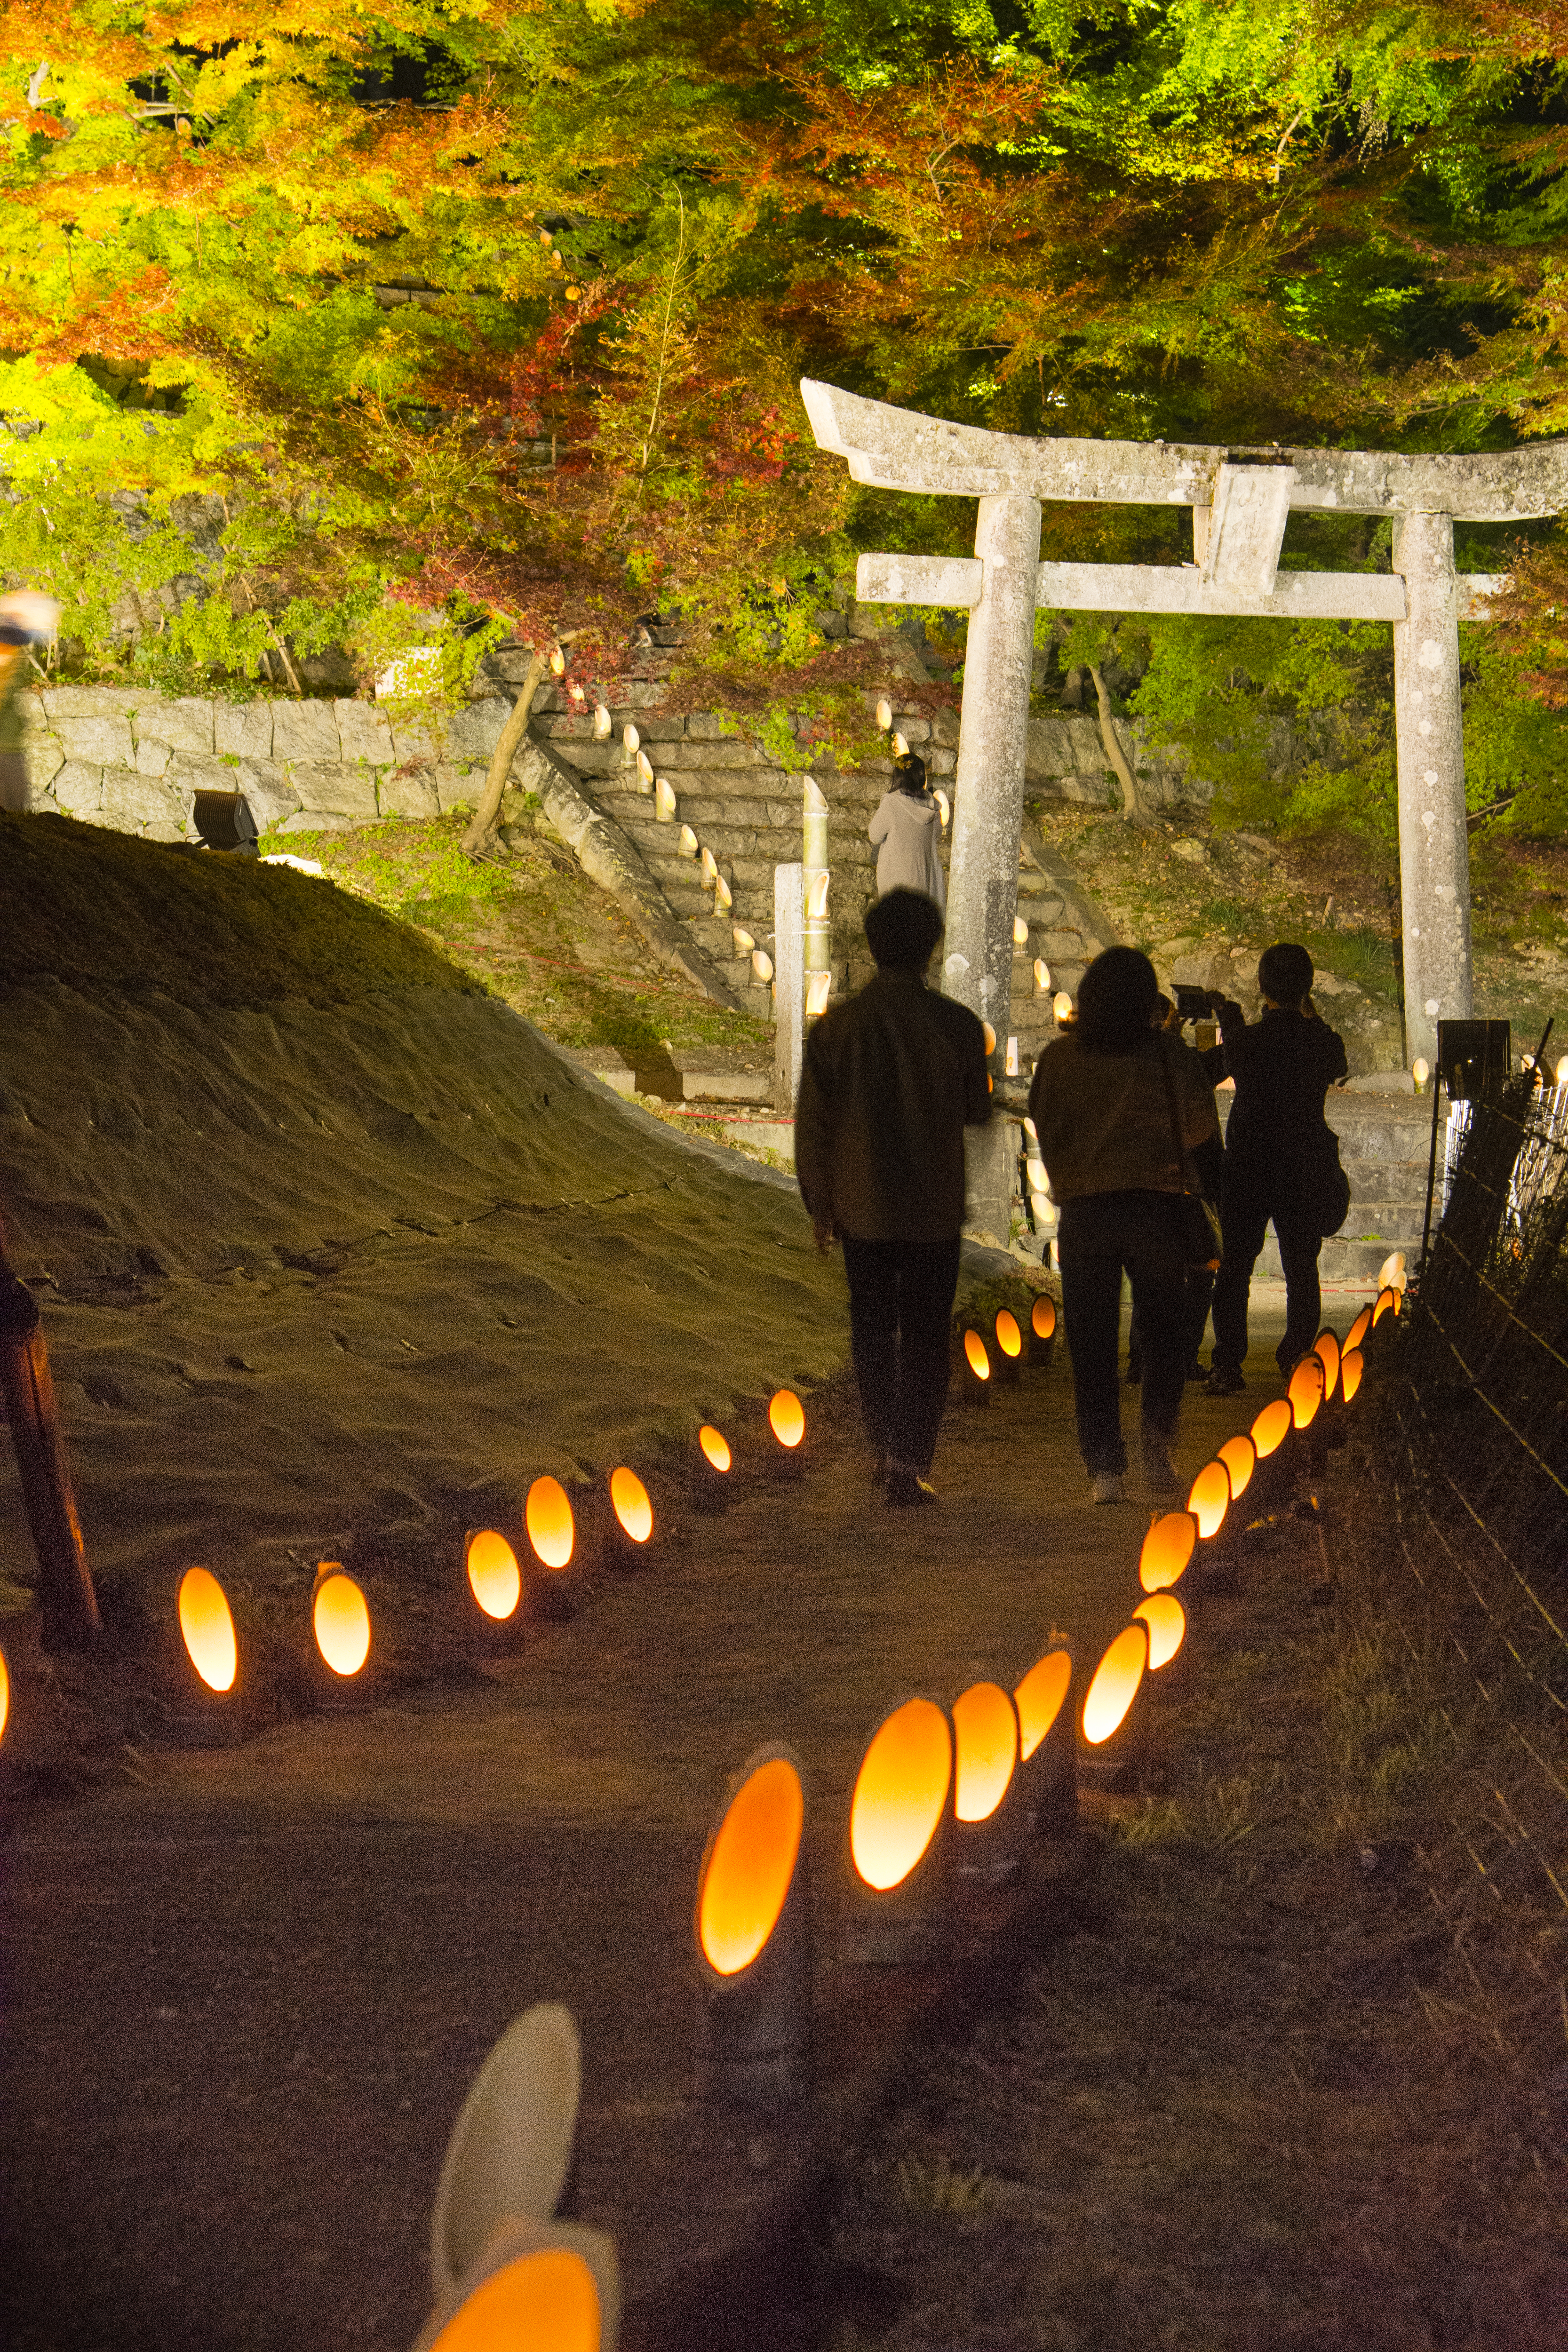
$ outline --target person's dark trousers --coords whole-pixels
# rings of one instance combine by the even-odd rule
[[[867,1433],[874,1446],[895,1466],[923,1476],[931,1462],[949,1384],[951,1317],[959,1270],[960,1239],[934,1243],[842,1240],[849,1291],[853,1354]]]
[[[1065,1331],[1072,1364],[1079,1449],[1090,1475],[1125,1471],[1126,1453],[1121,1426],[1118,1354],[1122,1275],[1130,1276],[1142,1353],[1142,1418],[1167,1439],[1175,1432],[1186,1366],[1184,1346],[1184,1272],[1178,1196],[1138,1189],[1069,1199],[1061,1206],[1058,1240]]]
[[[1184,1273],[1184,1359],[1189,1377],[1196,1365],[1208,1320],[1215,1277],[1207,1266],[1187,1266]],[[1137,1385],[1142,1381],[1142,1335],[1135,1308],[1129,1328],[1128,1383]]]
[[[1215,1369],[1240,1373],[1247,1350],[1247,1303],[1251,1274],[1264,1244],[1270,1206],[1256,1196],[1236,1198],[1227,1192],[1223,1212],[1224,1254],[1213,1297],[1214,1345],[1211,1359]],[[1319,1329],[1321,1305],[1319,1269],[1321,1237],[1315,1224],[1276,1211],[1273,1218],[1287,1288],[1287,1328],[1276,1352],[1279,1368],[1287,1374],[1311,1347]]]

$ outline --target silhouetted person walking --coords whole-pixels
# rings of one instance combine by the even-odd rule
[[[1349,1071],[1342,1039],[1321,1022],[1311,1003],[1312,960],[1300,945],[1281,942],[1266,950],[1258,967],[1263,1015],[1249,1026],[1236,1003],[1222,1003],[1219,1017],[1226,1060],[1237,1091],[1226,1130],[1222,1215],[1224,1255],[1213,1301],[1214,1344],[1208,1391],[1222,1396],[1243,1389],[1250,1277],[1272,1219],[1287,1286],[1287,1324],[1276,1360],[1286,1375],[1316,1339],[1321,1311],[1319,1256],[1323,1238],[1340,1229],[1349,1208],[1349,1187],[1339,1160],[1338,1139],[1323,1116],[1326,1090]]]
[[[878,973],[857,995],[830,1009],[808,1035],[795,1118],[795,1171],[820,1250],[841,1240],[849,1290],[853,1353],[865,1423],[889,1505],[917,1505],[936,1499],[925,1477],[932,1458],[948,1386],[951,1324],[964,1209],[964,1126],[986,1124],[991,1115],[983,1024],[968,1009],[926,987],[924,971],[942,930],[942,917],[929,896],[896,887],[869,908],[864,926]]]

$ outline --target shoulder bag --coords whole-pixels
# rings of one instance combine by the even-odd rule
[[[1184,1141],[1170,1055],[1162,1040],[1158,1047],[1178,1165],[1183,1179],[1179,1226],[1184,1265],[1216,1272],[1223,1257],[1223,1242],[1219,1217],[1213,1204],[1204,1196],[1198,1185],[1191,1156]]]

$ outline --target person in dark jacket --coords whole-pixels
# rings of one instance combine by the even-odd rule
[[[1205,1380],[1205,1370],[1199,1359],[1209,1315],[1216,1275],[1208,1265],[1187,1265],[1184,1284],[1183,1353],[1187,1381]],[[1169,1040],[1169,1050],[1189,1055],[1206,1074],[1211,1087],[1224,1074],[1223,1047],[1187,1047],[1181,1036],[1183,1024],[1172,999],[1163,993],[1157,999],[1154,1029]],[[1191,1152],[1193,1172],[1201,1196],[1218,1210],[1223,1186],[1223,1145],[1216,1122],[1215,1130]],[[1135,1310],[1129,1329],[1128,1384],[1140,1386],[1142,1375],[1142,1339]]]
[[[865,1423],[889,1506],[926,1505],[936,1498],[927,1480],[948,1386],[951,1324],[964,1211],[963,1127],[985,1125],[991,1115],[984,1025],[970,1010],[926,987],[924,972],[942,929],[942,916],[929,896],[896,887],[868,910],[864,927],[878,974],[860,992],[829,1010],[808,1036],[795,1114],[795,1171],[820,1250],[841,1240],[849,1290],[853,1354]]]
[[[1225,1396],[1243,1390],[1250,1277],[1272,1219],[1287,1286],[1287,1323],[1276,1360],[1286,1376],[1314,1342],[1321,1311],[1319,1257],[1323,1238],[1340,1229],[1349,1208],[1349,1187],[1339,1161],[1338,1139],[1323,1116],[1326,1090],[1349,1074],[1343,1041],[1317,1016],[1310,995],[1315,969],[1305,948],[1279,942],[1266,950],[1258,969],[1264,1010],[1258,1023],[1247,1024],[1239,1005],[1226,1000],[1218,1013],[1226,1061],[1237,1092],[1226,1131],[1222,1218],[1225,1252],[1213,1298],[1214,1343],[1208,1392]]]
[[[1127,1456],[1121,1424],[1118,1354],[1123,1272],[1130,1275],[1143,1356],[1141,1425],[1142,1468],[1146,1492],[1157,1499],[1173,1499],[1182,1490],[1171,1453],[1184,1382],[1184,1161],[1217,1131],[1212,1086],[1192,1051],[1154,1030],[1159,987],[1152,964],[1135,949],[1113,946],[1097,956],[1083,974],[1074,1030],[1047,1045],[1038,1058],[1028,1107],[1060,1214],[1058,1244],[1065,1329],[1072,1364],[1079,1442],[1097,1504],[1124,1503]]]

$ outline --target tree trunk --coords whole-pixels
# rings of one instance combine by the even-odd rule
[[[534,652],[515,705],[505,723],[492,756],[480,802],[461,839],[460,849],[470,856],[479,854],[493,835],[512,760],[526,733],[534,696],[549,669],[549,656]]]
[[[1097,694],[1100,731],[1106,756],[1121,786],[1124,803],[1122,814],[1125,821],[1131,821],[1141,814],[1135,779],[1116,734],[1109,693],[1098,666],[1089,665],[1089,675]]]

